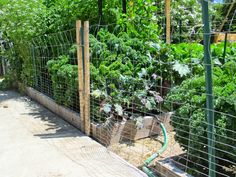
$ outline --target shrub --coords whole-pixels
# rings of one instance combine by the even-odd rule
[[[12,76],[8,74],[7,76],[6,74],[2,80],[1,82],[0,80],[0,90],[6,90],[11,89],[15,86],[13,86],[14,81]]]

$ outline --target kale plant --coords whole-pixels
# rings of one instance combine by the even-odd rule
[[[182,84],[173,88],[166,98],[165,102],[168,107],[175,111],[175,114],[172,118],[172,124],[174,127],[176,134],[176,139],[184,149],[188,151],[189,157],[192,161],[202,164],[207,163],[208,154],[207,145],[207,126],[208,124],[205,117],[206,105],[206,100],[205,77],[203,73],[181,82]],[[235,162],[236,151],[235,147],[236,131],[236,89],[236,64],[235,60],[231,60],[224,63],[226,64],[214,66],[213,73],[214,108],[215,122],[215,128],[214,132],[216,140],[216,150],[217,164],[222,164],[224,161]]]
[[[51,76],[52,84],[53,97],[57,103],[58,103],[67,107],[74,108],[75,110],[78,105],[76,103],[80,100],[77,100],[78,98],[77,94],[78,90],[78,67],[77,65],[73,65],[69,63],[69,56],[61,55],[63,56],[60,56],[56,59],[49,60],[47,63],[47,67],[49,72]]]

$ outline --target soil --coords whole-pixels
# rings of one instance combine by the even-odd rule
[[[142,167],[145,160],[160,149],[162,147],[163,141],[163,135],[158,135],[150,138],[146,138],[135,141],[123,141],[119,144],[115,144],[108,147],[109,149],[133,165],[139,168],[141,168]],[[175,140],[174,138],[175,134],[174,132],[169,132],[168,135],[168,147],[166,151],[158,157],[157,156],[156,161],[159,160],[163,160],[169,158],[171,158],[176,167],[182,170],[182,171],[186,171],[186,164],[188,164],[190,168],[194,168],[194,164],[188,163],[186,161],[186,153]],[[235,166],[231,166],[229,167],[224,167],[218,171],[220,175],[220,173],[230,177],[236,177],[236,168]],[[208,171],[201,168],[202,169],[196,169],[203,174],[208,174]],[[155,163],[152,163],[152,168],[154,172],[156,168]],[[201,176],[199,173],[197,176]],[[217,177],[219,176],[218,174]]]
[[[138,140],[134,142],[135,141],[123,141],[119,144],[115,144],[108,147],[109,149],[130,163],[137,167],[141,167],[146,159],[156,152],[162,147],[163,143],[163,135],[158,135],[152,137]],[[173,132],[169,132],[168,135],[168,146],[167,150],[156,159],[157,160],[165,159],[166,158],[179,155],[184,153],[179,144],[175,141],[174,137],[175,133]]]

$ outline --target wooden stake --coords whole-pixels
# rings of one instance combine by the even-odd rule
[[[219,28],[219,32],[221,32],[224,26],[228,19],[228,17],[236,2],[235,0],[234,0],[228,9],[227,13],[220,27]]]
[[[84,133],[85,131],[84,122],[84,84],[83,67],[83,56],[82,52],[83,52],[82,48],[82,44],[81,29],[81,21],[79,20],[77,21],[76,22],[76,36],[77,48],[77,52],[78,70],[78,88],[79,96],[80,102],[79,100],[80,106],[80,113],[81,125],[81,129]]]
[[[217,43],[219,40],[220,33],[222,30],[224,26],[228,19],[228,17],[236,2],[235,0],[234,0],[228,9],[227,13],[223,21],[222,20],[222,24],[220,26],[218,31],[220,32],[218,33],[216,33],[214,37],[214,43]]]
[[[171,43],[171,28],[170,13],[170,4],[171,0],[165,0],[165,8],[166,22],[166,43],[169,44]]]
[[[90,64],[89,47],[89,21],[85,21],[84,24],[84,72],[84,82],[85,80],[84,94],[85,108],[84,113],[85,127],[85,131],[86,135],[90,136]]]

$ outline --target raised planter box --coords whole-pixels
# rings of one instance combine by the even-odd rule
[[[126,139],[134,141],[140,139],[149,137],[155,135],[162,134],[162,131],[159,124],[159,121],[155,118],[151,116],[146,116],[141,120],[143,120],[141,129],[136,126],[136,122],[133,120],[129,120],[121,122],[109,121],[107,123],[101,124],[96,124],[92,123],[92,136],[96,139],[101,143],[108,146],[119,142]],[[163,122],[168,132],[172,131],[172,128],[170,124],[170,118],[172,114],[171,112],[169,113],[164,113],[157,116],[160,121]]]
[[[25,90],[26,94],[33,99],[37,101],[44,106],[53,112],[61,117],[65,120],[73,125],[79,129],[81,129],[81,123],[80,116],[78,113],[64,107],[56,103],[55,102],[54,100],[41,93],[34,89],[30,87],[26,87]]]
[[[116,122],[110,121],[106,124],[97,124],[91,123],[92,131],[91,133],[93,138],[94,138],[102,144],[103,144],[107,146],[112,144],[119,143],[121,139],[121,135],[124,129],[126,122],[127,121],[120,122]]]
[[[130,120],[119,122],[110,120],[103,124],[99,124],[91,123],[91,136],[101,143],[108,146],[119,142],[125,139],[132,140],[132,141],[163,133],[162,132],[157,119],[151,116],[150,116],[143,117],[142,128],[137,128],[135,120]],[[79,129],[81,129],[81,122],[79,114],[58,104],[53,100],[45,95],[32,88],[28,87],[25,90],[28,96],[34,99],[47,108],[58,115]],[[157,115],[158,119],[163,122],[168,132],[172,130],[170,123],[170,118],[173,113],[162,113],[164,114]]]
[[[161,134],[162,132],[158,119],[151,116],[145,116],[144,118],[143,116],[143,120],[142,124],[143,124],[142,128],[137,128],[136,123],[136,122],[132,120],[128,120],[125,125],[124,129],[122,133],[122,138],[123,138],[131,140],[136,140],[144,138],[155,135]],[[164,123],[165,126],[167,131],[172,131],[172,128],[170,124],[170,118],[172,114],[171,112],[169,113],[165,113],[158,115],[157,116],[160,121]]]
[[[214,41],[215,43],[224,41],[225,39],[226,34],[224,33],[215,33],[214,36]],[[228,33],[227,36],[227,41],[234,42],[236,42],[236,33]]]
[[[160,160],[156,162],[156,171],[160,174],[157,174],[161,177],[167,177],[165,176],[170,177],[192,177],[192,176],[183,171],[177,167],[175,165],[170,158],[168,158],[164,160]]]

